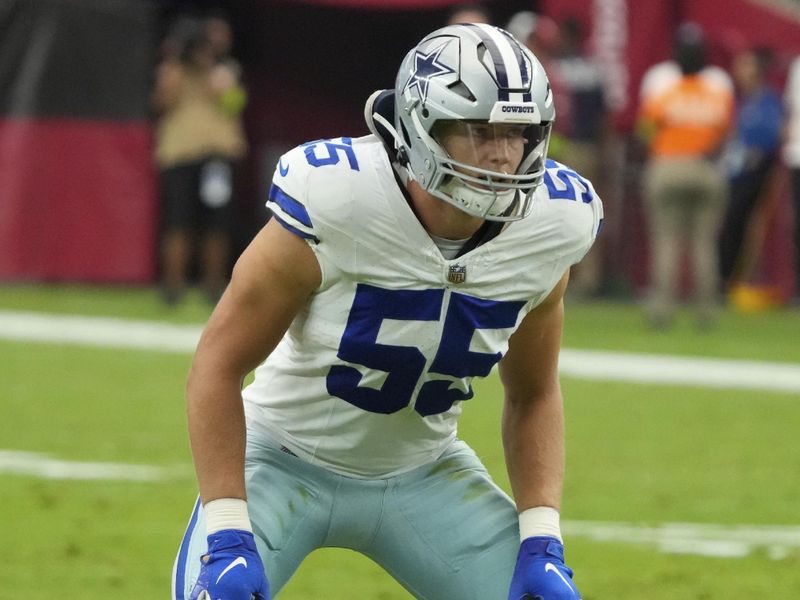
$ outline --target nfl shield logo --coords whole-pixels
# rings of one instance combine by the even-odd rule
[[[466,279],[466,265],[461,265],[455,264],[449,266],[447,278],[449,282],[455,284],[459,284],[463,283]]]

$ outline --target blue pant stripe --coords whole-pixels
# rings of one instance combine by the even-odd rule
[[[185,584],[185,571],[189,548],[191,539],[197,522],[200,504],[199,496],[196,502],[187,528],[182,540],[177,559],[176,570],[174,596],[175,600],[185,600],[184,590]]]

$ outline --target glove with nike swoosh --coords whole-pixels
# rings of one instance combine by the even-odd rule
[[[572,579],[573,571],[564,564],[564,549],[562,544],[557,538],[546,536],[527,537],[521,544],[509,592],[508,600],[580,600],[580,595]]]
[[[249,600],[253,597],[257,600],[270,600],[269,587],[261,559],[257,550],[254,537],[251,532],[235,529],[225,529],[208,535],[208,553],[201,558],[203,564],[198,578],[189,600]]]

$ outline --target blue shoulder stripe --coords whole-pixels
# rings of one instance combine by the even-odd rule
[[[316,244],[318,244],[320,240],[314,235],[303,231],[286,222],[286,221],[280,218],[277,214],[273,213],[273,217],[286,229],[292,233],[304,239],[310,240]]]
[[[269,192],[269,199],[274,202],[287,214],[295,219],[300,223],[310,228],[314,228],[306,208],[301,203],[287,194],[279,187],[273,183]]]

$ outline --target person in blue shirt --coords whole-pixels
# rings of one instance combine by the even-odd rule
[[[734,136],[728,145],[724,154],[730,180],[730,197],[720,238],[720,275],[726,290],[735,284],[743,277],[743,267],[746,260],[745,242],[748,226],[753,212],[764,192],[777,161],[784,113],[782,101],[778,92],[767,82],[773,59],[772,50],[759,46],[736,54],[732,66],[732,71],[739,93]]]

